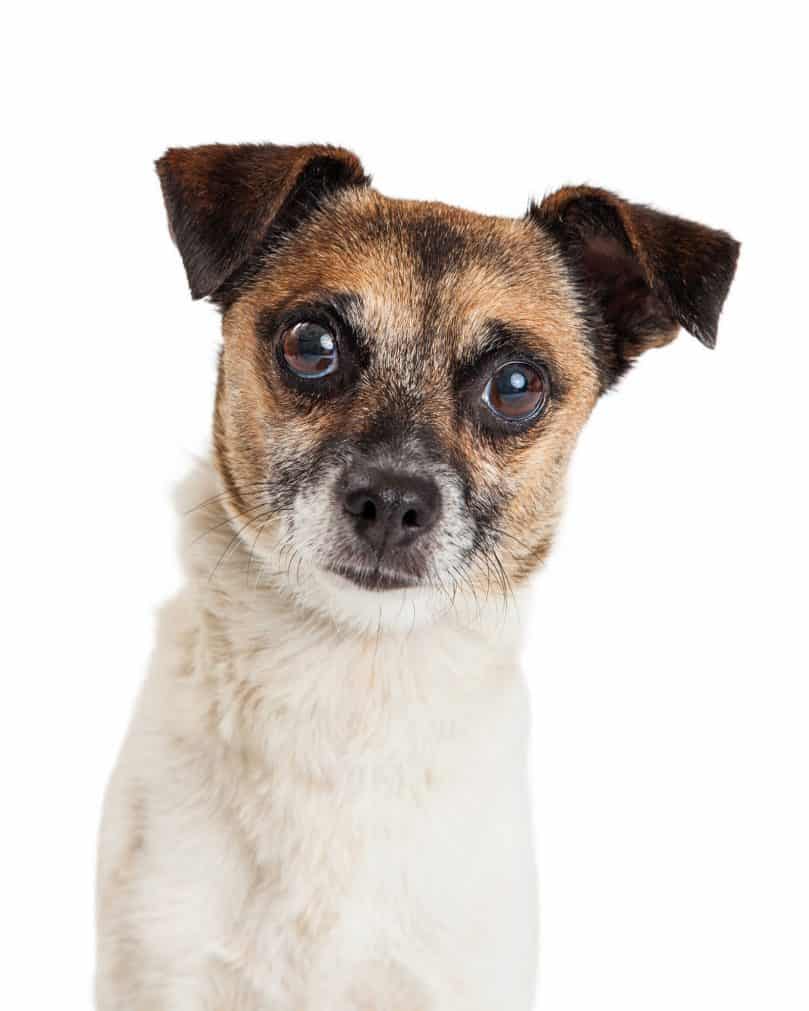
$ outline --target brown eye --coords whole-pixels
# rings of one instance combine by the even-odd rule
[[[482,398],[487,407],[498,417],[511,421],[527,421],[537,416],[545,405],[547,398],[547,382],[543,372],[528,363],[513,362],[500,367],[487,383]]]
[[[339,358],[336,338],[330,330],[320,324],[312,322],[301,322],[286,330],[282,338],[282,353],[287,366],[298,376],[305,379],[317,379],[322,378],[336,371],[339,363]]]

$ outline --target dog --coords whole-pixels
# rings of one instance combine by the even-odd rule
[[[527,697],[518,662],[520,609],[553,541],[570,454],[592,407],[645,350],[665,345],[683,328],[711,348],[740,247],[729,235],[586,186],[561,188],[516,219],[489,217],[440,204],[386,198],[374,190],[357,156],[339,147],[264,144],[171,149],[156,163],[171,230],[194,298],[209,298],[222,312],[223,344],[219,362],[211,456],[180,489],[185,588],[161,613],[156,652],[104,802],[98,873],[97,1008],[110,1011],[528,1011],[535,993],[537,919],[526,761]]]

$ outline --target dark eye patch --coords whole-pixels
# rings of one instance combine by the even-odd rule
[[[274,362],[283,380],[297,391],[313,397],[324,397],[337,393],[351,385],[368,360],[368,345],[354,321],[360,318],[361,299],[352,293],[324,293],[262,311],[257,319],[256,332],[265,362]],[[313,335],[318,337],[323,355],[316,363],[313,359],[313,347],[310,339]]]
[[[511,327],[500,321],[491,321],[478,348],[456,367],[455,384],[460,409],[488,434],[495,436],[507,435],[529,428],[544,415],[552,402],[558,402],[565,396],[567,385],[557,364],[549,352],[537,353],[539,341],[536,335]],[[517,405],[519,391],[514,387],[512,404],[507,409],[508,397],[506,383],[523,376],[529,389],[525,392],[538,394],[529,405],[527,396]]]

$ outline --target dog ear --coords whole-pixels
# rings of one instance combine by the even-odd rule
[[[167,211],[170,231],[182,258],[193,298],[214,296],[273,230],[279,234],[297,225],[327,195],[348,185],[365,185],[369,182],[357,157],[347,150],[330,146],[216,145],[169,149],[156,163]]]
[[[643,350],[670,342],[681,326],[709,347],[715,346],[719,316],[735,272],[740,245],[728,234],[640,205],[632,204],[605,190],[584,187],[565,187],[530,208],[529,215],[554,234],[586,297],[607,386],[620,376]]]

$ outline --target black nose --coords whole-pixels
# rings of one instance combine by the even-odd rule
[[[349,474],[344,497],[344,509],[352,516],[357,533],[377,549],[407,546],[434,526],[439,516],[441,502],[437,485],[433,480],[391,470],[372,468]]]

